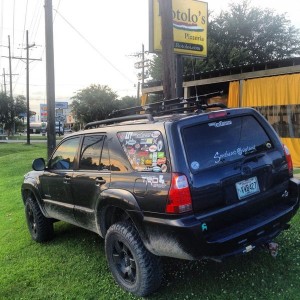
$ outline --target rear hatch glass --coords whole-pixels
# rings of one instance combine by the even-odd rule
[[[258,121],[252,116],[243,116],[225,120],[199,124],[189,127],[183,129],[183,136],[184,144],[190,170],[194,174],[204,169],[213,167],[222,164],[235,161],[245,157],[246,156],[273,148],[272,142]]]

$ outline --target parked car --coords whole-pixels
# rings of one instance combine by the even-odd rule
[[[230,256],[245,254],[264,245],[274,246],[274,240],[281,232],[289,227],[288,223],[298,210],[300,181],[294,178],[291,156],[273,129],[262,115],[250,108],[226,109],[221,105],[222,110],[208,111],[219,104],[203,105],[188,99],[182,102],[173,100],[116,112],[110,119],[88,123],[85,130],[68,135],[60,142],[47,164],[42,157],[33,162],[33,170],[25,175],[22,187],[22,194],[29,231],[33,239],[38,242],[45,242],[53,237],[53,221],[62,220],[95,232],[105,239],[105,251],[110,270],[117,283],[124,289],[140,296],[148,295],[159,288],[162,278],[162,267],[160,258],[164,256],[190,260],[209,259],[220,261]]]

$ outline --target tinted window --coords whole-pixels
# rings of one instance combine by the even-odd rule
[[[76,153],[79,145],[80,137],[76,137],[76,138],[69,139],[63,142],[56,150],[52,156],[51,160],[49,162],[49,168],[52,169],[73,169],[73,165],[75,160]]]
[[[90,136],[85,136],[83,142],[81,151],[79,168],[81,169],[92,170],[99,170],[100,168],[100,157],[102,149],[104,138],[104,136],[92,135]]]
[[[160,131],[135,131],[133,132],[119,132],[118,137],[123,149],[127,156],[129,161],[133,168],[137,171],[146,171],[163,172],[167,172],[167,162],[165,148],[162,135]]]
[[[246,117],[234,118],[229,120],[212,122],[211,123],[201,124],[183,129],[183,137],[189,165],[192,172],[196,172],[202,169],[226,162],[237,160],[252,153],[254,153],[267,150],[273,147],[267,134],[254,117],[250,116],[244,116]]]

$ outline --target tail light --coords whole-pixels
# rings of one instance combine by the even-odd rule
[[[172,179],[171,186],[169,192],[168,200],[166,208],[166,212],[169,213],[182,213],[187,212],[192,210],[192,203],[190,191],[188,181],[185,175],[177,173],[173,173],[172,175]]]
[[[284,153],[287,161],[289,174],[292,176],[293,174],[293,165],[291,155],[287,146],[283,144]]]

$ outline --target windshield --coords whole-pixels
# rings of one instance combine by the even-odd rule
[[[183,139],[190,169],[194,173],[206,168],[227,162],[231,162],[239,159],[252,153],[256,153],[273,148],[270,139],[264,130],[255,118],[251,116],[245,116],[243,117],[233,118],[229,120],[218,121],[197,125],[183,129]]]

